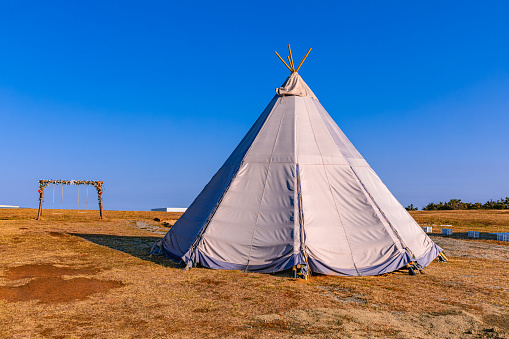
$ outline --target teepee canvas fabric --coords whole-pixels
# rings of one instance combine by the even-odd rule
[[[312,272],[335,275],[374,275],[393,271],[413,261],[425,267],[443,250],[435,245],[408,213],[399,203],[329,115],[297,72],[293,72],[289,77],[237,147],[188,209],[153,250],[153,254],[164,254],[191,266],[196,263],[215,269],[234,269],[259,272],[275,272],[288,269],[297,264],[305,265]]]

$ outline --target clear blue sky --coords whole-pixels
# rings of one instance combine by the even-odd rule
[[[145,210],[156,207],[187,207],[236,146],[289,73],[274,54],[275,49],[286,56],[286,44],[291,43],[296,59],[300,59],[310,46],[314,48],[299,72],[331,115],[401,203],[418,205],[458,198],[468,201],[481,201],[509,196],[509,1],[405,1],[258,2],[82,1],[0,1],[0,203],[36,207],[38,179],[77,179],[104,180],[105,209]],[[65,187],[64,208],[77,208],[77,188]],[[48,190],[44,207],[52,208],[52,190]],[[89,199],[89,207],[96,203],[94,194]],[[85,198],[81,187],[81,208]]]

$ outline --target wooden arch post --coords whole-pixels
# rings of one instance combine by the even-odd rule
[[[99,206],[100,218],[103,219],[103,202],[102,198],[103,190],[103,181],[77,180],[39,180],[39,191],[38,189],[39,197],[39,206],[37,220],[41,220],[42,216],[42,206],[44,195],[44,190],[47,186],[51,184],[72,185],[91,185],[95,187],[98,195],[98,202]]]
[[[95,186],[98,193],[98,199],[100,215],[100,218],[103,219],[103,203],[102,196],[103,190],[102,186],[103,182],[101,181],[96,181],[94,185]]]

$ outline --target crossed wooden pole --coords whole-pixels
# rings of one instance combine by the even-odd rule
[[[276,52],[275,53],[279,58],[292,73],[297,72],[299,72],[298,71],[309,54],[312,48],[310,48],[300,63],[297,68],[295,68],[293,58],[291,49],[290,44],[288,44],[289,56],[287,56],[288,61],[288,65],[281,56]]]

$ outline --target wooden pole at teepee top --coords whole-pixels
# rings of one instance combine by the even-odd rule
[[[297,72],[299,72],[298,71],[309,54],[312,48],[310,48],[302,60],[297,68],[295,68],[295,66],[291,49],[290,44],[288,44],[289,57],[288,55],[287,57],[288,61],[288,65],[285,61],[277,52],[277,50],[275,53],[278,57],[292,73]]]
[[[289,56],[289,58],[291,66],[293,72],[295,72],[295,70],[293,58],[290,46],[290,44],[288,44]]]
[[[294,72],[294,67],[291,60],[289,56],[287,56],[288,61],[291,68],[292,72]]]
[[[279,58],[291,72],[293,72],[292,70],[287,64],[280,56],[277,52],[277,50],[275,53]]]
[[[298,71],[309,54],[312,48],[310,48],[302,60],[298,67],[297,66],[296,72],[298,72]]]

